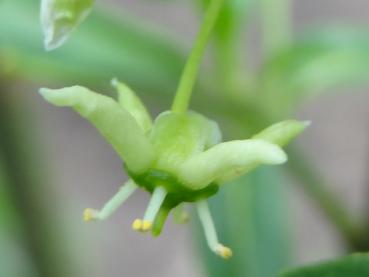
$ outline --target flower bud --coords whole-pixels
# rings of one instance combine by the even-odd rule
[[[87,16],[91,10],[94,0],[42,0],[41,5],[41,23],[44,34],[44,43],[46,50],[52,50],[61,46],[66,41],[70,34]]]

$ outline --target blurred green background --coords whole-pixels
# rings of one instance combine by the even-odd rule
[[[39,1],[1,0],[0,5],[0,277],[57,276],[235,276],[270,277],[287,268],[369,249],[368,228],[369,96],[366,85],[369,75],[369,59],[368,2],[364,0],[341,1],[233,0],[227,1],[215,31],[192,102],[192,108],[218,121],[226,139],[245,137],[279,119],[292,118],[312,120],[313,124],[289,150],[290,161],[279,168],[263,168],[224,187],[210,203],[221,241],[233,248],[235,256],[229,261],[223,261],[209,253],[194,216],[189,226],[179,226],[169,222],[162,235],[155,239],[132,232],[130,226],[133,219],[144,211],[148,198],[144,192],[137,193],[108,221],[98,224],[82,224],[81,213],[85,207],[101,205],[111,196],[125,179],[120,160],[92,126],[70,110],[56,108],[42,101],[37,92],[40,86],[60,87],[77,84],[111,95],[110,78],[116,77],[132,86],[144,100],[153,115],[169,108],[182,68],[197,29],[203,5],[208,1],[101,1],[90,17],[74,33],[65,46],[53,52],[44,52],[39,21]]]

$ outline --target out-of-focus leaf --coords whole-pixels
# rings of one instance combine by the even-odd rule
[[[364,81],[369,81],[369,32],[351,29],[328,29],[310,33],[300,38],[288,49],[276,56],[264,65],[261,72],[261,81],[264,87],[262,88],[271,106],[275,109],[284,110],[288,112],[290,108],[295,107],[296,102],[303,100],[308,96],[312,96],[327,89],[341,86],[354,85]]]
[[[220,259],[208,250],[201,232],[198,232],[201,254],[204,259],[208,276],[215,277],[231,276],[236,277],[267,277],[274,276],[282,269],[288,265],[290,257],[290,244],[286,208],[284,198],[283,180],[276,169],[260,168],[258,170],[246,175],[235,181],[225,185],[219,194],[210,201],[210,206],[216,225],[220,241],[226,245],[231,247],[234,255],[230,260],[224,261]]]
[[[36,270],[32,263],[32,259],[25,249],[24,242],[22,237],[23,233],[22,226],[14,204],[14,200],[11,196],[10,190],[11,184],[7,177],[4,167],[4,163],[1,158],[2,154],[0,149],[0,246],[0,276],[28,276],[30,277],[37,276]]]
[[[6,66],[5,71],[12,71],[33,80],[44,81],[49,80],[61,82],[65,85],[80,84],[107,84],[112,77],[117,77],[136,88],[151,92],[166,93],[170,92],[174,89],[183,65],[184,59],[176,45],[159,33],[149,28],[144,27],[142,23],[134,24],[134,20],[128,21],[122,20],[108,12],[94,11],[82,26],[76,30],[75,34],[62,48],[47,54],[42,47],[42,36],[39,24],[39,1],[3,0],[0,4],[0,68]]]
[[[303,267],[277,275],[280,277],[349,277],[364,277],[369,276],[369,254],[355,254],[343,258],[327,262],[319,263],[315,265]]]
[[[17,221],[17,215],[8,190],[9,190],[9,183],[10,183],[6,175],[6,173],[4,167],[4,163],[1,158],[2,154],[0,151],[0,233],[3,228],[11,226],[15,226]]]
[[[65,236],[67,230],[58,213],[63,210],[61,204],[55,201],[50,184],[46,179],[48,170],[46,165],[42,162],[43,152],[37,139],[37,125],[33,119],[35,112],[30,108],[28,99],[26,95],[17,93],[6,81],[2,80],[0,91],[0,161],[6,174],[7,192],[11,198],[10,202],[18,219],[15,226],[9,233],[17,236],[11,239],[18,240],[15,247],[24,248],[26,253],[30,257],[33,268],[39,276],[80,276],[85,267],[79,268],[80,260],[76,250],[72,251]]]

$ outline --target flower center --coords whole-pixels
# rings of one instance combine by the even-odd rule
[[[183,202],[194,202],[199,200],[208,198],[213,195],[217,192],[219,188],[216,183],[212,183],[208,186],[202,189],[196,190],[192,190],[190,189],[180,182],[174,176],[169,173],[162,170],[154,169],[148,169],[145,173],[138,175],[134,175],[129,172],[130,177],[134,180],[136,184],[151,193],[159,186],[163,187],[167,191],[167,195],[164,201],[163,205],[171,209],[175,207],[179,204]]]

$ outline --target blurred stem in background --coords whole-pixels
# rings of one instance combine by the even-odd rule
[[[75,263],[73,255],[67,253],[60,221],[52,215],[54,210],[57,215],[55,203],[59,202],[52,200],[54,196],[46,183],[47,168],[42,161],[42,149],[36,141],[37,126],[30,115],[35,114],[28,105],[28,101],[24,95],[17,92],[17,88],[12,86],[13,77],[7,76],[6,81],[4,77],[0,78],[0,154],[3,170],[7,177],[7,182],[0,185],[7,186],[7,190],[19,222],[21,222],[20,243],[24,243],[24,248],[35,270],[35,276],[53,277],[78,276],[74,267]]]
[[[260,0],[260,8],[262,35],[262,45],[263,55],[266,61],[268,60],[281,50],[285,49],[292,41],[292,0]]]

